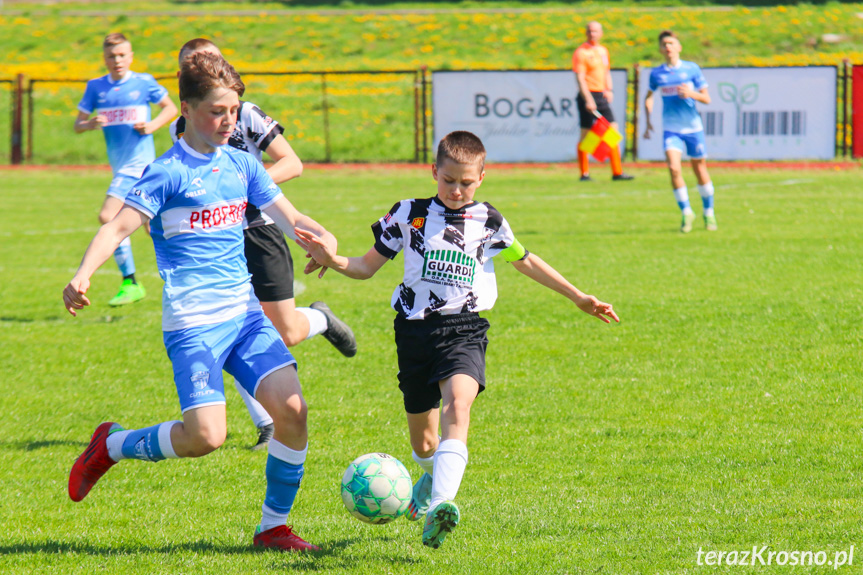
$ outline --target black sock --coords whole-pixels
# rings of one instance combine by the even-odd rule
[[[135,274],[133,273],[131,274],[122,278],[125,280],[132,280],[130,281],[134,284],[137,284],[137,282],[135,278]]]

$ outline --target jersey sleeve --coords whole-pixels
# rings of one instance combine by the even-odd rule
[[[707,82],[701,69],[697,64],[693,64],[693,77],[692,79],[693,85],[696,90],[700,90],[708,86],[708,82]]]
[[[573,53],[572,64],[573,70],[576,74],[581,73],[587,73],[586,65],[583,58],[580,57],[580,49],[576,49]]]
[[[655,91],[658,87],[658,82],[656,72],[656,67],[651,72],[649,76],[648,87],[651,92]]]
[[[486,229],[485,233],[484,250],[485,257],[492,258],[501,253],[505,260],[511,262],[523,259],[529,254],[521,245],[516,238],[507,220],[493,207],[486,203],[488,211],[488,218],[485,225]]]
[[[243,153],[236,154],[243,158],[248,174],[248,186],[247,190],[249,203],[257,207],[261,210],[264,210],[276,201],[282,194],[281,190],[274,182],[263,166],[258,162],[251,155]]]
[[[404,241],[402,230],[399,222],[404,219],[401,214],[405,209],[404,202],[399,202],[393,206],[391,210],[372,225],[372,229],[375,239],[374,247],[382,256],[392,259],[404,248]]]
[[[160,164],[150,163],[145,169],[141,178],[133,187],[126,197],[124,203],[144,213],[152,219],[157,215],[168,200],[170,192],[177,187],[170,174]]]
[[[84,113],[89,114],[95,110],[98,92],[98,90],[93,81],[89,81],[86,86],[84,94],[78,105],[78,110]]]
[[[167,89],[160,85],[156,81],[152,76],[147,76],[148,98],[148,102],[155,104],[159,103],[168,93]]]
[[[257,148],[262,151],[266,151],[271,142],[279,135],[284,132],[284,128],[274,119],[266,114],[256,105],[249,103],[248,106],[249,110],[247,114],[247,137],[252,140]]]

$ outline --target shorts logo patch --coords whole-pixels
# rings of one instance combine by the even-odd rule
[[[412,220],[411,225],[413,227],[416,229],[420,229],[424,226],[425,218],[423,217],[417,217]]]
[[[421,280],[432,283],[460,287],[472,287],[475,274],[476,260],[459,251],[453,250],[432,250],[425,253]]]
[[[190,380],[193,385],[195,389],[201,390],[207,387],[209,378],[209,371],[200,371],[192,373]]]

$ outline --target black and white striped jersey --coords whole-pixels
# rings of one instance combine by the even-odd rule
[[[437,197],[424,199],[402,200],[372,226],[375,239],[375,249],[384,256],[393,259],[400,251],[404,251],[404,279],[393,293],[391,304],[395,311],[409,320],[420,320],[435,316],[484,311],[492,308],[498,295],[492,258],[505,250],[508,261],[520,259],[526,255],[503,216],[491,204],[474,202],[457,211],[448,209]]]
[[[266,114],[257,106],[251,102],[241,101],[237,119],[237,123],[228,143],[232,147],[250,153],[261,163],[263,154],[275,137],[283,133],[284,129],[276,120]],[[248,204],[246,211],[246,221],[243,228],[256,227],[273,223],[273,221],[255,206]],[[170,135],[174,143],[184,135],[186,125],[185,117],[180,116],[170,124]]]

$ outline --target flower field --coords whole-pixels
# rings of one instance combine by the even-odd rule
[[[173,93],[178,48],[189,39],[200,35],[214,40],[240,72],[295,72],[442,69],[567,69],[574,49],[583,39],[583,28],[589,20],[601,20],[614,66],[653,65],[660,61],[654,38],[666,27],[678,31],[685,47],[683,57],[707,66],[764,66],[863,62],[863,4],[796,5],[756,8],[713,6],[661,8],[648,3],[535,3],[528,9],[521,3],[498,2],[494,8],[455,9],[459,4],[436,1],[434,10],[364,12],[360,1],[356,10],[285,10],[285,4],[255,3],[251,11],[226,10],[238,4],[148,2],[144,13],[133,4],[115,3],[7,11],[0,20],[0,81],[20,74],[39,79],[85,79],[104,74],[100,45],[103,35],[120,30],[132,39],[136,57],[133,69],[166,77],[165,84]],[[354,158],[351,148],[368,153],[363,159],[413,159],[413,77],[391,78],[349,75],[328,81],[328,112],[333,123],[329,155],[324,142],[320,76],[297,75],[286,77],[260,76],[251,79],[247,96],[286,124],[291,141],[308,159]],[[34,162],[103,162],[100,146],[64,146],[83,84],[42,83],[35,92]],[[8,114],[0,114],[0,133],[8,134]],[[1,161],[8,161],[8,142],[0,145]]]

